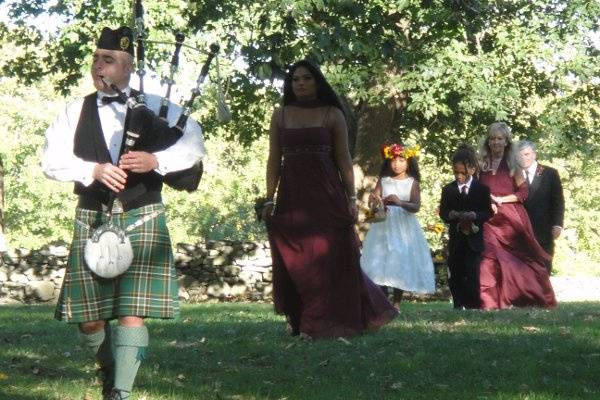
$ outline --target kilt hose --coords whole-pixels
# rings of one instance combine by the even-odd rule
[[[86,241],[92,234],[93,230],[107,220],[101,212],[77,208],[74,234],[65,275],[55,313],[56,319],[71,323],[75,323],[115,319],[122,316],[133,316],[155,318],[176,318],[179,314],[177,275],[173,263],[173,257],[163,204],[152,204],[112,216],[113,223],[123,229],[149,214],[158,211],[158,215],[132,230],[128,235],[132,245],[134,256],[132,264],[124,274],[112,279],[106,279],[96,276],[88,269],[84,257],[84,249]]]

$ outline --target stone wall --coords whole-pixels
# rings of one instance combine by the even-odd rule
[[[180,279],[180,298],[192,301],[204,301],[212,299],[225,300],[237,299],[254,300],[270,300],[272,291],[272,278],[270,249],[268,242],[207,241],[196,245],[184,244],[178,244],[175,256],[176,266]]]
[[[179,278],[179,299],[190,302],[251,300],[256,301],[270,301],[272,290],[272,275],[269,242],[206,241],[195,244],[178,244],[175,253],[175,260]],[[67,262],[68,248],[66,244],[52,244],[37,250],[17,249],[1,253],[0,270],[0,304],[13,303],[51,303],[57,301]],[[440,262],[436,267],[437,292],[433,295],[420,295],[407,293],[407,298],[415,300],[448,299],[446,266]]]
[[[179,244],[176,249],[175,258],[179,279],[179,298],[184,301],[233,300],[243,300],[266,301],[271,299],[272,285],[271,261],[268,243],[260,242],[209,241],[193,245],[189,244]],[[21,303],[56,302],[67,262],[68,248],[65,244],[47,245],[40,250],[17,249],[2,253],[2,260],[0,264],[0,303]]]
[[[65,245],[50,245],[38,250],[16,249],[1,253],[0,276],[0,303],[18,303],[47,302],[56,301],[64,275],[68,250]]]

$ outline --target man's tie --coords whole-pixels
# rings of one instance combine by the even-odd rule
[[[459,204],[460,209],[465,209],[467,200],[467,185],[463,185],[460,189]]]
[[[113,102],[117,102],[121,104],[125,104],[125,101],[121,98],[118,96],[105,96],[101,98],[102,103],[105,104],[109,104]]]
[[[529,174],[529,170],[527,169],[526,168],[525,173],[526,181],[529,186],[530,183]]]

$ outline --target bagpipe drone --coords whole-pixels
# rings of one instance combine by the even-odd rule
[[[179,57],[182,46],[198,51],[195,47],[184,45],[184,34],[176,33],[174,42],[160,42],[147,40],[144,22],[144,10],[141,0],[134,0],[134,40],[136,44],[136,71],[139,81],[139,91],[132,90],[130,98],[114,84],[103,78],[104,83],[113,89],[121,99],[125,101],[129,109],[130,117],[126,134],[129,149],[153,152],[162,150],[172,145],[182,137],[195,100],[202,94],[202,86],[208,75],[211,64],[220,49],[218,44],[211,44],[208,51],[195,85],[188,100],[184,102],[181,113],[174,126],[169,126],[167,119],[172,88],[175,82],[174,78],[179,67]],[[160,108],[157,115],[146,106],[146,98],[144,90],[145,62],[145,42],[151,43],[174,44],[175,47],[171,58],[168,76],[162,79],[162,83],[166,84],[166,91],[160,102]],[[191,192],[197,189],[203,172],[203,166],[201,161],[187,169],[168,173],[163,178],[163,182],[177,190],[184,190]],[[230,113],[219,91],[217,98],[217,107],[219,119],[224,122],[230,120]],[[217,76],[219,68],[217,64]]]

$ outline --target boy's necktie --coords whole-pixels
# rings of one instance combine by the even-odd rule
[[[465,204],[467,199],[467,186],[465,185],[461,187],[460,192],[460,201],[459,199],[460,208],[463,209],[465,208]]]

